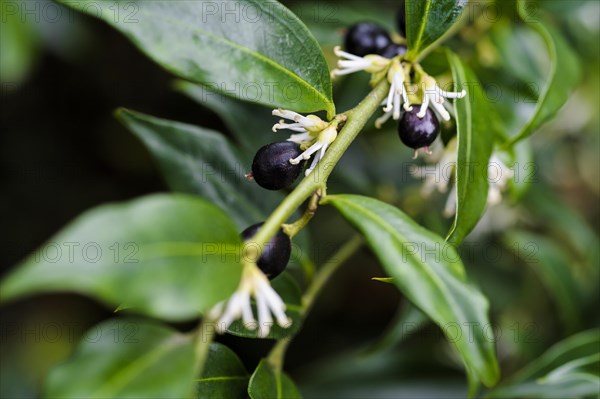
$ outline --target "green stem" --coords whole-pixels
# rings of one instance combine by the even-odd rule
[[[271,366],[274,370],[281,371],[283,368],[285,353],[291,341],[292,337],[289,337],[278,340],[277,342],[271,350],[267,358],[267,361]]]
[[[304,294],[302,298],[302,306],[301,315],[304,319],[312,308],[313,304],[319,293],[337,269],[357,251],[362,246],[363,242],[362,237],[357,235],[344,244],[336,253],[327,260],[317,273],[313,281]],[[288,337],[278,341],[268,355],[267,360],[274,369],[279,371],[282,369],[286,351],[293,337]]]
[[[256,250],[256,248],[263,248],[287,220],[296,209],[319,188],[325,190],[327,180],[333,169],[346,150],[384,99],[389,89],[389,84],[385,78],[368,94],[366,98],[353,109],[344,114],[347,118],[344,126],[314,171],[308,176],[304,178],[301,182],[280,204],[273,212],[252,240],[254,245],[248,246],[245,250]],[[257,253],[251,254],[247,253],[244,259],[257,259]]]
[[[316,190],[312,195],[309,201],[307,208],[301,218],[291,224],[286,224],[282,226],[285,233],[291,238],[292,238],[306,226],[314,216],[318,207],[319,201],[323,195],[322,190]]]
[[[304,318],[308,314],[312,307],[317,296],[324,286],[339,267],[354,254],[363,244],[362,236],[356,235],[348,241],[332,256],[327,260],[315,276],[315,277],[312,283],[307,289],[302,298],[302,307],[301,314]]]

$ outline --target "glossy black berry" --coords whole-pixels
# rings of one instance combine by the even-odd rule
[[[398,11],[396,15],[396,23],[398,31],[401,36],[406,37],[406,20],[405,1],[400,1],[399,7]]]
[[[417,149],[430,146],[440,133],[440,124],[436,116],[432,110],[428,108],[423,118],[419,118],[417,114],[420,110],[420,105],[413,104],[412,111],[405,112],[399,122],[398,131],[401,141],[407,146],[414,149]]]
[[[288,235],[285,234],[281,228],[272,239],[266,244],[260,257],[257,262],[258,266],[269,279],[273,279],[274,278],[284,271],[289,261],[291,253],[291,241]],[[262,221],[261,223],[255,224],[245,229],[241,234],[242,239],[246,241],[252,238],[259,230],[264,223]]]
[[[285,141],[269,144],[264,146],[257,151],[252,164],[252,176],[257,183],[263,188],[271,190],[279,190],[291,186],[300,174],[305,162],[294,165],[289,162],[290,159],[298,157],[302,152],[300,145],[289,141]]]
[[[349,28],[345,38],[345,50],[350,53],[362,57],[369,54],[378,54],[389,45],[392,41],[388,33],[385,29],[374,23],[368,22],[360,22]]]
[[[401,56],[405,55],[407,51],[407,47],[404,45],[393,43],[392,43],[389,45],[378,54],[382,56],[382,57],[390,59],[395,57],[399,55]]]

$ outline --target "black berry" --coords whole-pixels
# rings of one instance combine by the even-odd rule
[[[380,54],[382,50],[386,48],[392,41],[389,35],[385,29],[374,23],[368,22],[360,22],[349,28],[345,38],[345,50],[350,53],[362,57],[369,54]]]
[[[400,6],[396,15],[396,21],[398,32],[404,37],[406,37],[406,18],[405,1],[401,1],[399,5]]]
[[[395,43],[391,43],[378,54],[382,56],[382,57],[390,59],[395,57],[399,55],[401,56],[405,55],[407,51],[407,47],[404,45],[397,44]]]
[[[273,279],[274,278],[284,271],[289,261],[291,253],[291,241],[288,235],[285,234],[281,228],[276,234],[265,246],[260,257],[257,262],[258,266],[269,279]],[[245,229],[241,234],[242,239],[246,241],[252,238],[257,233],[264,222],[255,224]]]
[[[417,149],[430,146],[440,133],[440,124],[436,116],[432,110],[428,108],[423,118],[419,118],[417,115],[420,109],[420,105],[413,104],[412,111],[405,112],[399,122],[398,131],[401,141],[407,146],[414,149]]]
[[[271,190],[279,190],[291,186],[300,174],[305,162],[294,165],[289,162],[290,159],[298,157],[302,152],[300,145],[289,141],[285,141],[269,144],[264,146],[257,151],[252,164],[252,176],[257,183],[263,188]]]

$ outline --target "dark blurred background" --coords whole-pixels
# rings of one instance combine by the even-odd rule
[[[187,122],[228,133],[218,116],[172,88],[173,77],[151,61],[118,32],[98,19],[72,13],[48,1],[22,1],[3,1],[0,43],[1,106],[0,110],[2,194],[2,275],[83,211],[107,202],[120,201],[167,189],[145,147],[111,115],[117,107],[125,107],[164,118]],[[383,381],[390,376],[442,378],[451,389],[464,383],[460,369],[442,361],[432,364],[430,358],[439,356],[440,338],[433,328],[393,360],[381,358],[352,362],[334,357],[374,340],[385,329],[402,300],[393,286],[371,281],[371,277],[383,275],[373,256],[364,249],[343,269],[325,291],[290,350],[286,367],[302,386],[317,381],[318,361],[326,359],[337,365],[342,379],[346,366],[368,382]],[[537,172],[535,185],[550,191],[597,236],[599,216],[598,110],[599,2],[550,2],[546,5],[583,61],[585,83],[554,124],[545,127],[546,139],[539,139],[536,145]],[[0,334],[1,397],[35,397],[50,366],[67,358],[81,333],[96,323],[114,315],[112,310],[84,297],[67,294],[36,296],[3,307]],[[500,351],[509,366],[538,354],[563,333],[550,330],[558,327],[550,299],[531,299],[531,309],[518,311],[517,301],[502,297],[505,286],[518,286],[521,302],[545,291],[532,272],[498,261],[489,276],[479,269],[472,272],[492,302],[496,323],[509,327],[511,318],[500,314],[504,305],[524,320],[540,323],[533,340]],[[438,215],[445,198],[436,198],[424,204],[417,196],[419,183],[396,175],[399,162],[408,162],[410,156],[390,127],[355,144],[368,154],[375,154],[382,166],[374,190],[379,197],[395,203],[442,232],[449,223]],[[342,243],[350,234],[350,228],[330,210],[322,209],[314,222],[313,238],[333,236]],[[271,344],[223,336],[222,341],[233,347],[251,370]],[[536,223],[527,206],[512,211],[515,217],[528,219],[534,230],[547,235],[549,227]],[[393,24],[394,2],[376,2],[389,27]],[[597,325],[592,308],[585,311],[583,327]],[[493,233],[477,237],[485,245],[499,245]],[[488,263],[475,256],[465,260],[469,269]],[[328,37],[339,38],[342,32],[336,27],[327,30]],[[316,256],[322,260],[327,257],[330,247]],[[365,369],[377,372],[377,376],[358,372]],[[569,12],[557,6],[572,3]],[[192,325],[177,325],[183,332]],[[338,20],[340,27],[352,21]],[[519,352],[522,359],[509,358]],[[305,7],[300,1],[290,6]],[[584,7],[589,7],[586,24]],[[456,39],[469,42],[469,36]]]

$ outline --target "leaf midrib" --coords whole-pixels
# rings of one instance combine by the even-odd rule
[[[420,267],[435,285],[440,292],[444,294],[443,296],[448,300],[447,305],[447,310],[461,316],[463,320],[470,320],[463,311],[462,307],[457,304],[453,295],[449,295],[445,284],[441,283],[437,275],[427,268]],[[378,224],[396,240],[402,242],[402,237],[397,231],[393,229],[376,213],[364,207],[358,205],[341,197],[335,197],[333,201],[343,202],[348,206],[355,209],[359,212],[371,217],[374,221],[378,221]],[[468,343],[464,346],[469,354],[478,353],[476,357],[483,361],[483,369],[488,372],[488,369],[483,352],[479,353],[479,349],[474,351],[467,349],[471,347],[470,343]],[[469,355],[464,358],[464,363],[474,366],[478,366],[476,362],[475,364]],[[409,256],[414,259],[416,264],[420,264],[415,255],[410,254]],[[474,368],[481,379],[482,376],[479,371],[481,364],[479,366]],[[460,347],[455,343],[454,343],[457,349]],[[476,344],[476,347],[479,348],[480,344]]]
[[[227,376],[209,377],[197,379],[193,380],[193,381],[198,383],[209,382],[223,382],[231,380],[247,380],[251,377],[248,375],[244,376]]]
[[[242,46],[226,38],[215,35],[210,32],[165,16],[161,14],[157,14],[140,8],[140,14],[153,18],[158,18],[197,33],[203,34],[218,42],[223,43],[241,52],[250,54],[257,59],[279,71],[293,79],[298,81],[312,92],[315,92],[320,99],[322,99],[327,106],[331,106],[332,102],[322,93],[303,78],[269,58],[251,49]]]
[[[465,125],[466,134],[457,134],[457,165],[454,172],[455,176],[456,194],[455,217],[451,228],[446,238],[446,241],[451,241],[459,226],[459,221],[462,216],[462,209],[461,205],[466,197],[467,186],[462,186],[462,181],[471,181],[472,177],[471,164],[472,154],[471,150],[472,142],[472,106],[471,99],[472,93],[468,92],[461,102],[459,106],[464,106],[466,117]],[[458,63],[456,55],[452,54],[451,62],[453,66],[455,84],[466,82],[466,76],[463,67]],[[466,168],[460,168],[461,165],[465,165],[465,163],[460,161],[461,155],[463,153],[461,143],[466,142]],[[457,110],[456,124],[457,132],[462,132],[461,126],[463,125],[462,120],[458,115]],[[459,168],[463,171],[459,174]],[[468,139],[466,141],[462,138]]]
[[[396,241],[403,242],[402,237],[397,231],[392,228],[376,213],[364,207],[358,205],[353,202],[337,197],[333,201],[343,202],[348,206],[371,217],[375,221]],[[427,276],[434,282],[436,287],[448,297],[453,298],[446,290],[444,284],[441,283],[437,275],[427,268],[421,266],[420,269],[424,271]],[[411,263],[419,265],[420,263],[416,255],[409,253],[409,257],[413,259]]]
[[[426,25],[428,24],[429,14],[432,2],[432,0],[426,0],[424,18],[422,18],[422,22],[419,28],[415,43],[413,50],[417,53],[420,49],[420,48]]]
[[[168,354],[170,350],[180,345],[181,341],[175,336],[169,336],[164,339],[152,349],[124,367],[107,379],[90,397],[116,397],[119,392],[130,382],[141,374],[155,363],[164,355]]]

